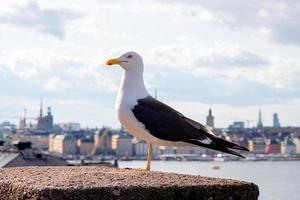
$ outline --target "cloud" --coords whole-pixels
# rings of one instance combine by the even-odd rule
[[[268,65],[268,61],[262,57],[254,53],[250,52],[246,50],[238,50],[238,51],[231,55],[227,55],[223,52],[222,54],[212,54],[211,56],[207,57],[203,57],[199,59],[195,62],[195,65],[207,67],[251,67],[266,66]]]
[[[75,19],[79,17],[78,15],[68,10],[62,9],[42,9],[36,1],[30,1],[27,5],[21,6],[16,7],[13,14],[2,14],[0,17],[0,24],[7,24],[23,28],[31,28],[38,32],[48,34],[53,36],[59,39],[63,39],[65,34],[65,26],[68,21]]]
[[[167,70],[167,68],[175,68],[178,72],[182,72],[190,74],[194,76],[205,77],[215,80],[219,80],[238,84],[243,81],[256,83],[265,85],[271,88],[290,90],[298,90],[297,86],[299,82],[297,77],[300,72],[300,59],[292,57],[268,56],[259,54],[251,50],[243,48],[238,45],[230,43],[216,43],[209,45],[196,40],[186,39],[179,40],[176,40],[172,43],[159,46],[148,52],[145,59],[150,65],[159,67],[162,70]]]
[[[229,1],[225,0],[217,1],[205,1],[201,0],[197,1],[192,0],[188,1],[183,1],[179,0],[176,2],[187,7],[192,7],[197,10],[203,9],[215,16],[214,20],[202,18],[204,20],[229,26],[233,30],[240,30],[237,28],[251,28],[251,30],[257,34],[261,33],[261,30],[268,30],[266,36],[273,41],[283,44],[300,46],[300,41],[299,37],[300,33],[300,15],[299,11],[300,7],[300,2],[295,0],[283,1],[275,1],[271,0],[263,1],[257,0],[249,2],[234,0]],[[193,18],[197,18],[196,14]]]
[[[203,68],[207,67],[212,68],[222,68],[245,67],[260,67],[269,65],[269,61],[264,57],[253,52],[242,48],[236,45],[228,43],[216,43],[209,46],[201,42],[197,41],[192,41],[184,39],[173,44],[162,45],[153,50],[149,55],[150,61],[155,62],[159,61],[170,66],[177,66],[181,68],[184,66],[188,66],[194,68]],[[157,62],[152,64],[158,64]]]
[[[63,90],[72,86],[67,82],[62,80],[61,78],[57,77],[53,77],[51,78],[50,78],[44,86],[44,89],[49,92],[55,92],[53,91]]]
[[[92,91],[109,92],[116,92],[119,87],[117,82],[119,75],[114,74],[114,70],[108,69],[103,66],[99,66],[99,60],[89,59],[87,57],[76,59],[72,57],[67,57],[59,55],[49,55],[45,56],[43,53],[39,53],[39,49],[34,49],[33,52],[34,57],[22,56],[6,54],[0,54],[0,81],[1,79],[11,85],[9,87],[15,87],[17,83],[26,83],[26,86],[33,85],[35,90],[40,89],[43,91],[52,93],[56,92],[60,93],[68,88],[69,93],[79,93],[75,91],[82,90],[92,92]]]

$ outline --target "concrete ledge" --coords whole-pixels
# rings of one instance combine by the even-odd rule
[[[65,200],[102,199],[189,199],[201,199],[210,200],[225,199],[252,200],[258,198],[259,192],[257,185],[251,183],[225,179],[220,179],[198,176],[182,175],[171,173],[147,172],[142,170],[126,169],[118,169],[103,167],[23,167],[18,168],[8,168],[0,170],[0,200],[21,199],[57,200],[61,199]]]

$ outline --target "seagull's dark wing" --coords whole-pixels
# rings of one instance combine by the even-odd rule
[[[132,110],[135,116],[139,121],[145,125],[145,127],[151,134],[160,139],[171,141],[182,141],[190,139],[203,140],[207,139],[206,133],[199,132],[198,128],[202,127],[196,127],[191,123],[189,123],[187,119],[183,115],[167,105],[157,100],[150,96],[143,99],[139,99],[137,104]]]
[[[247,150],[247,149],[231,142],[222,139],[217,137],[210,131],[204,126],[199,123],[184,116],[184,115],[165,104],[157,100],[150,96],[147,97],[138,100],[138,104],[133,107],[132,111],[137,119],[139,121],[144,124],[145,128],[154,136],[160,139],[169,141],[178,142],[185,142],[229,153],[243,157],[241,155],[227,148],[242,150]]]

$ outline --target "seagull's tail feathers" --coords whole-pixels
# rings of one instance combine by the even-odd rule
[[[245,151],[249,151],[248,149],[244,147],[229,141],[223,139],[215,136],[212,140],[217,144],[215,145],[220,145],[224,147],[232,149]]]
[[[238,156],[238,157],[245,158],[244,156],[231,149],[247,151],[250,151],[246,148],[241,146],[223,139],[222,139],[215,136],[210,138],[213,141],[209,144],[205,144],[198,140],[190,140],[184,141],[195,145],[196,145],[219,151],[227,153]]]

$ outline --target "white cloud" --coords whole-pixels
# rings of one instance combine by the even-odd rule
[[[248,26],[254,32],[258,30],[257,34],[261,34],[261,30],[268,30],[268,35],[270,39],[279,43],[300,46],[300,41],[299,37],[300,31],[300,16],[299,12],[300,6],[300,2],[295,0],[285,1],[276,1],[272,0],[262,1],[259,0],[248,2],[237,0],[233,0],[229,1],[223,0],[215,2],[213,1],[179,1],[178,2],[184,5],[196,8],[199,7],[206,10],[214,15],[219,17],[219,20],[215,20],[215,22],[220,22],[229,26],[234,29],[239,30],[237,27],[243,28]]]
[[[73,108],[73,109],[77,109],[79,110],[84,109],[91,108],[97,105],[94,102],[86,100],[63,99],[52,99],[51,102],[56,105],[61,106],[69,107],[69,106]]]
[[[78,18],[78,15],[67,10],[44,9],[40,7],[37,1],[30,1],[27,5],[15,7],[13,14],[9,13],[5,13],[0,16],[0,24],[8,24],[16,26],[22,28],[31,28],[39,32],[49,34],[59,39],[63,39],[65,32],[65,26],[67,21]]]
[[[242,48],[237,45],[226,43],[216,43],[209,46],[208,45],[198,41],[192,41],[188,39],[184,39],[178,41],[173,44],[159,46],[151,52],[149,56],[149,60],[153,62],[153,64],[166,64],[170,66],[177,66],[183,68],[183,66],[196,67],[217,67],[221,68],[234,67],[249,67],[264,66],[268,65],[268,61],[261,56],[249,51]]]
[[[70,87],[71,87],[71,85],[65,81],[64,82],[61,78],[57,77],[53,77],[49,79],[45,85],[44,83],[44,89],[49,92],[60,91],[60,90],[64,90]]]
[[[100,74],[96,74],[95,76],[96,80],[96,85],[99,89],[114,92],[118,91],[119,86],[116,84],[115,80],[112,80],[114,79],[108,77],[104,77],[104,76]]]
[[[151,65],[167,67],[175,68],[180,71],[196,76],[205,76],[213,79],[227,81],[233,81],[237,83],[240,81],[250,81],[266,85],[271,88],[292,89],[298,85],[298,75],[300,72],[300,59],[296,58],[268,56],[256,54],[257,53],[244,49],[237,45],[228,43],[216,43],[209,46],[206,44],[198,41],[187,39],[181,39],[183,40],[178,40],[173,44],[159,46],[148,52],[146,59]]]

